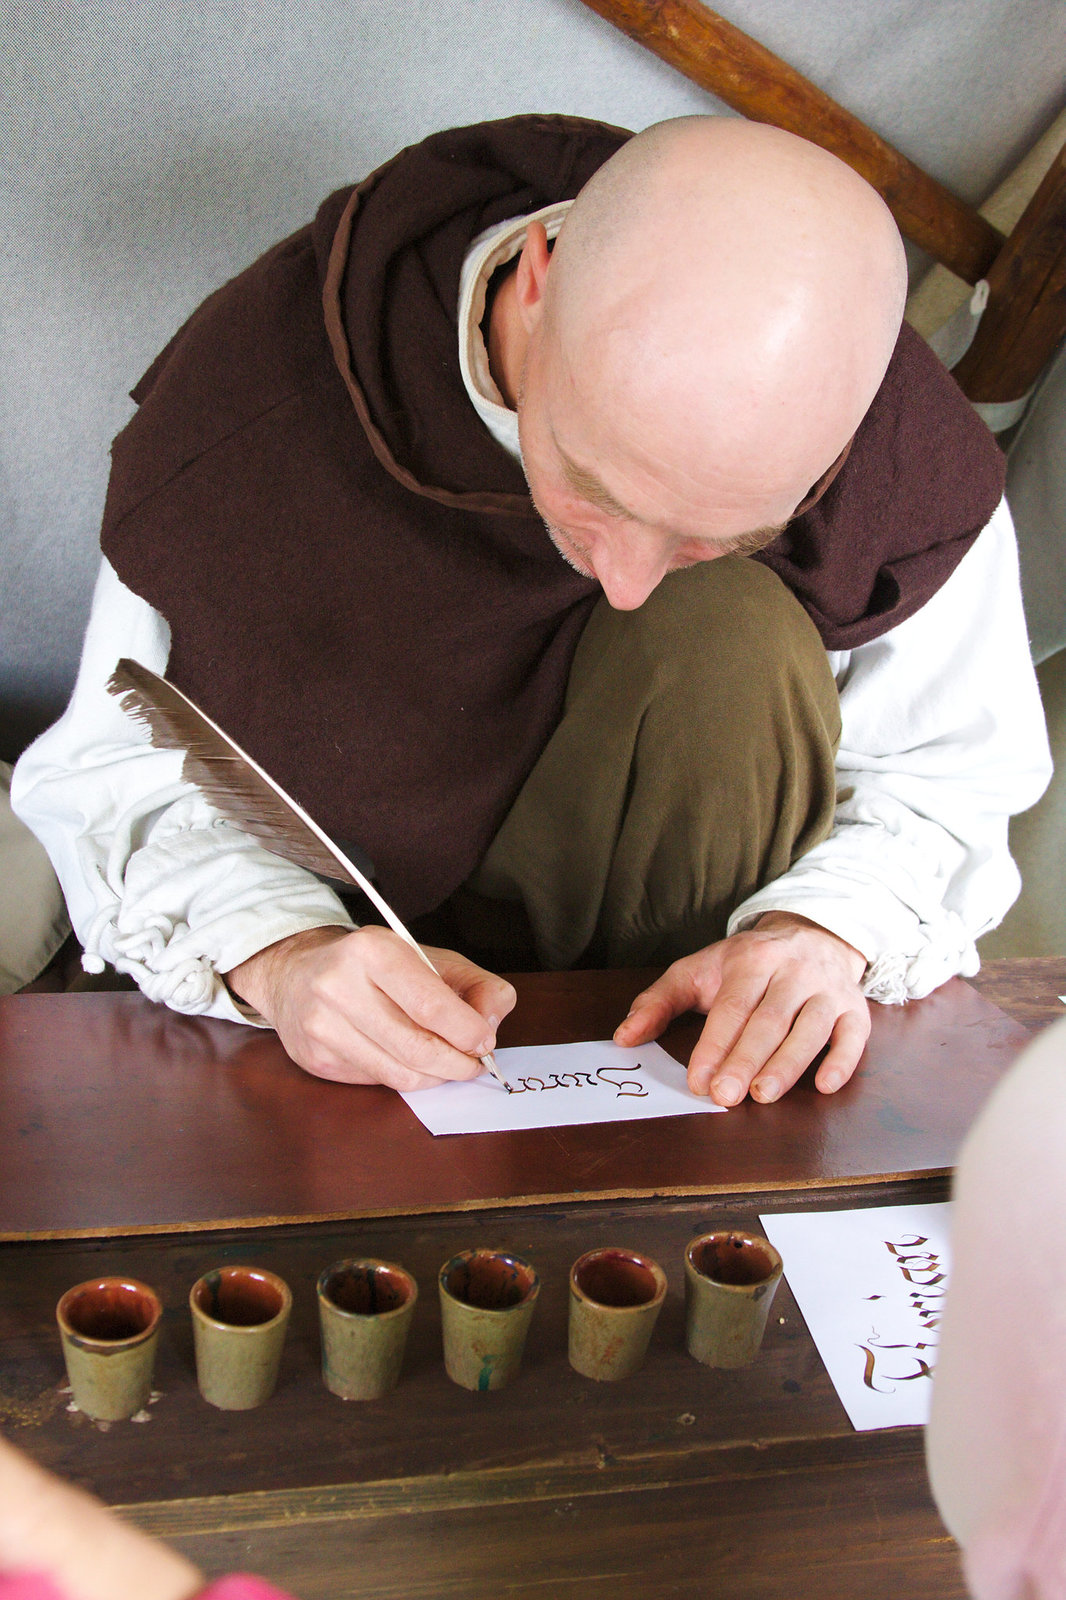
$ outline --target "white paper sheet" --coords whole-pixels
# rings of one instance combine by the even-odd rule
[[[948,1282],[950,1202],[839,1211],[763,1215],[760,1219],[767,1235],[782,1256],[785,1275],[831,1379],[855,1429],[862,1431],[901,1425],[924,1425],[928,1417],[941,1309]]]
[[[606,1040],[572,1044],[498,1049],[494,1058],[511,1091],[507,1092],[487,1073],[469,1082],[453,1082],[401,1096],[433,1135],[540,1128],[704,1113],[725,1110],[687,1090],[685,1068],[656,1043],[626,1049]]]

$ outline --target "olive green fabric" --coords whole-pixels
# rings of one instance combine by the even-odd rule
[[[487,964],[501,969],[639,966],[665,963],[723,936],[731,910],[756,889],[779,875],[830,831],[836,799],[834,757],[840,733],[839,702],[823,645],[809,618],[773,573],[754,561],[729,556],[667,577],[637,612],[617,612],[601,600],[586,626],[572,668],[563,716],[478,871],[450,904],[458,943]]]
[[[38,976],[61,946],[69,930],[62,892],[44,848],[12,811],[9,798],[11,766],[0,761],[0,995],[12,993]]]

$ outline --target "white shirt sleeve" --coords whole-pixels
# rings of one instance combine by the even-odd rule
[[[117,660],[126,655],[159,673],[165,672],[170,648],[169,628],[156,611],[125,587],[105,560],[99,574],[77,682],[67,711],[21,756],[12,778],[12,806],[48,850],[64,891],[72,923],[83,946],[85,969],[100,972],[105,961],[133,977],[147,995],[179,1011],[245,1021],[262,1021],[235,1001],[218,975],[289,934],[324,925],[353,925],[338,897],[310,873],[279,858],[223,818],[181,777],[182,753],[157,750],[105,687]]]
[[[1020,877],[1007,849],[1008,818],[1035,803],[1050,779],[1051,763],[1043,714],[1024,623],[1013,526],[1005,500],[946,583],[916,614],[877,640],[829,657],[840,695],[842,733],[837,762],[838,804],[832,833],[781,877],[742,903],[730,919],[728,933],[738,932],[770,909],[799,913],[842,937],[868,958],[864,993],[881,1002],[898,1003],[927,994],[951,976],[979,970],[975,939],[998,923],[1019,892]]]
[[[829,656],[840,694],[842,720],[836,821],[828,838],[733,912],[730,934],[771,909],[794,911],[840,935],[868,957],[865,991],[873,999],[891,1003],[925,995],[952,975],[979,969],[974,940],[998,922],[1018,893],[1019,877],[1007,848],[1007,818],[1035,802],[1051,776],[1050,754],[1022,615],[1013,527],[1004,502],[949,580],[915,616],[868,645]],[[178,1010],[247,1020],[217,975],[282,937],[317,925],[352,925],[338,898],[306,871],[283,861],[224,820],[180,777],[181,753],[154,750],[104,687],[117,658],[127,655],[165,672],[170,637],[164,619],[126,588],[106,562],[102,565],[75,692],[65,715],[22,756],[12,780],[12,803],[53,859],[90,971],[108,961],[133,976],[146,993]]]

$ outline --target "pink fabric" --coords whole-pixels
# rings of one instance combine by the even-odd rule
[[[254,1575],[237,1573],[217,1579],[200,1592],[195,1600],[292,1600],[291,1596]],[[27,1596],[25,1600],[37,1600],[37,1596]],[[0,1600],[7,1600],[1,1590]]]
[[[292,1600],[292,1597],[263,1580],[250,1574],[231,1574],[215,1580],[199,1593],[195,1600]],[[55,1586],[50,1577],[43,1573],[21,1573],[0,1574],[0,1600],[68,1600],[67,1596]]]
[[[65,1600],[65,1597],[45,1573],[20,1572],[18,1573],[0,1573],[0,1600]]]

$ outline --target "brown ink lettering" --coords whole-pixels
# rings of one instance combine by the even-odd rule
[[[611,1076],[612,1071],[622,1074],[630,1072],[639,1072],[642,1064],[638,1062],[633,1068],[619,1067],[598,1069],[596,1077],[616,1088],[616,1097],[644,1097],[648,1095],[648,1090],[639,1079],[622,1077],[621,1081]]]

